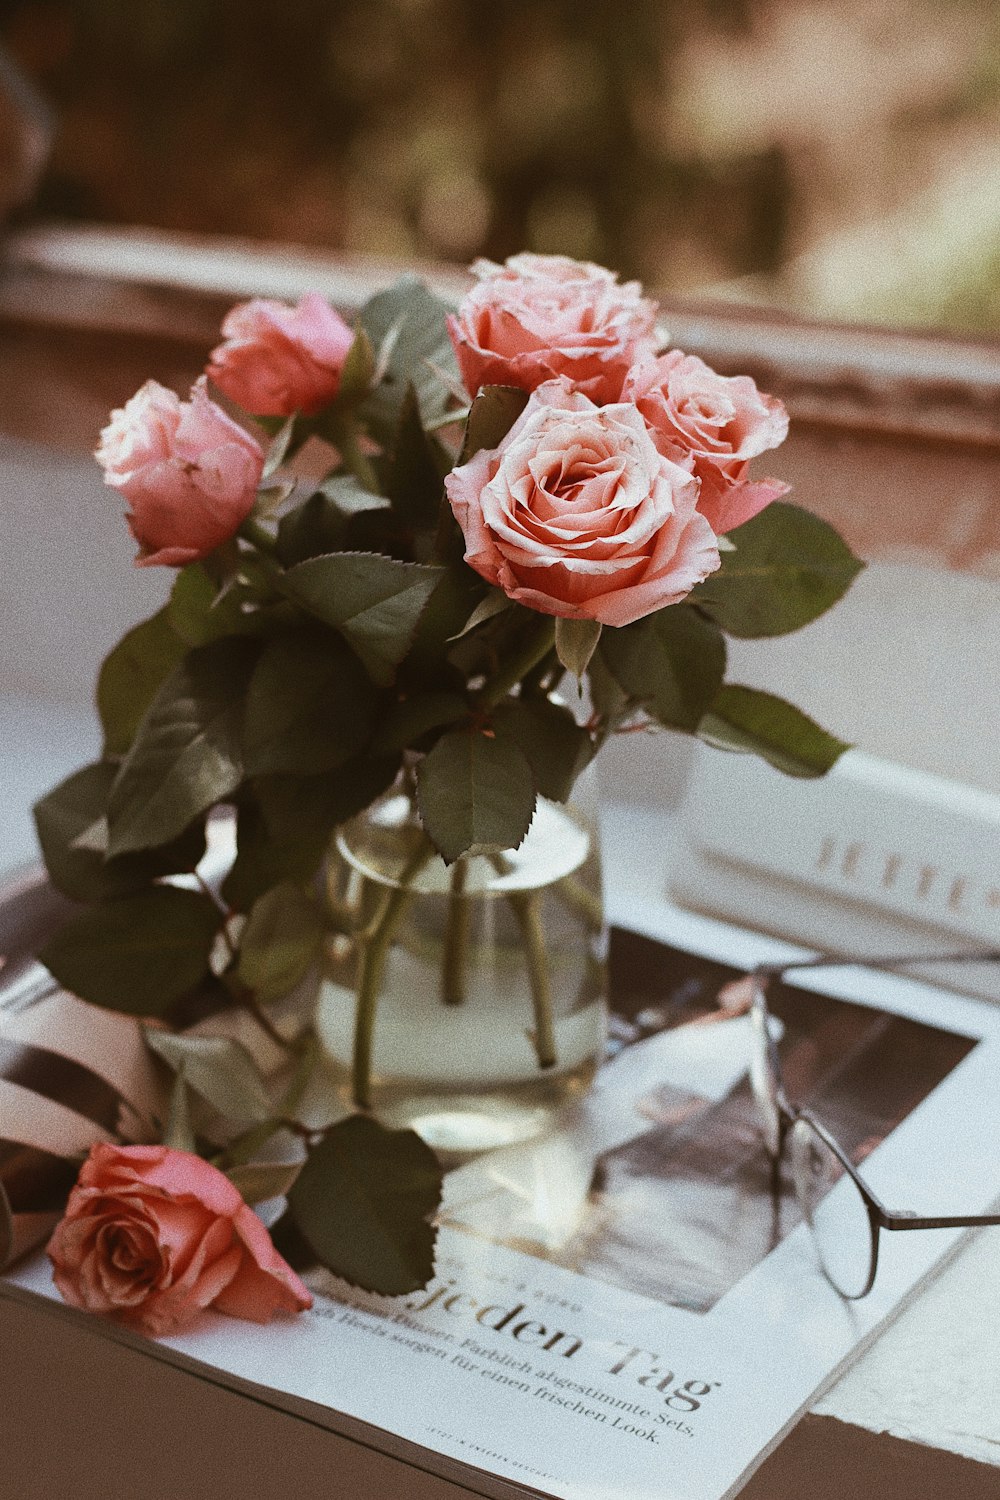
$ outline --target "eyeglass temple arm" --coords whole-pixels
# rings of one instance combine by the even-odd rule
[[[909,1211],[894,1211],[880,1215],[882,1226],[889,1230],[909,1230],[963,1228],[994,1226],[1000,1226],[1000,1214],[980,1215],[923,1217]]]
[[[914,953],[864,958],[839,955],[824,955],[788,962],[762,963],[755,966],[751,972],[754,977],[764,980],[777,979],[792,971],[827,967],[859,967],[880,970],[890,970],[925,963],[1000,962],[1000,949],[987,949],[979,951],[965,951],[949,953],[919,954]]]

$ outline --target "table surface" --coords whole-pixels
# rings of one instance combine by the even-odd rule
[[[892,1438],[923,1446],[921,1483],[951,1485],[950,1493],[970,1497],[977,1475],[986,1476],[994,1494],[1000,1495],[1000,1342],[995,1335],[1000,1281],[1000,1232],[986,1232],[968,1240],[939,1276],[819,1400],[795,1444],[788,1440],[767,1470],[767,1497],[781,1493],[774,1463],[796,1463],[816,1440],[817,1423],[830,1443],[861,1445],[855,1463],[862,1463],[866,1436],[885,1435],[871,1448],[873,1463]],[[90,710],[26,697],[0,697],[0,776],[7,795],[0,806],[0,876],[36,855],[28,808],[33,798],[96,752],[96,736]],[[663,808],[632,803],[609,806],[604,827],[608,882],[621,916],[627,915],[628,893],[661,898],[663,890],[662,852],[668,843],[669,815]],[[47,1402],[52,1363],[36,1356],[51,1341],[58,1341],[58,1362],[64,1363],[63,1334],[19,1314],[17,1359],[9,1339],[17,1343],[5,1310],[4,1356],[0,1373],[3,1402],[16,1404],[27,1418]],[[956,1491],[947,1459],[975,1461]],[[305,1455],[315,1439],[297,1438],[296,1461],[308,1466]],[[0,1497],[27,1500],[28,1490],[6,1490],[0,1467]],[[272,1414],[282,1433],[293,1419]],[[100,1362],[95,1343],[89,1358],[96,1370]],[[636,847],[648,852],[648,858],[635,860]],[[900,1494],[918,1495],[910,1483]],[[928,1497],[950,1490],[924,1489]],[[901,1474],[906,1466],[900,1458],[894,1467]],[[8,1403],[5,1427],[15,1408]],[[945,1464],[935,1479],[934,1463]],[[89,1415],[99,1430],[98,1412]],[[142,1421],[154,1419],[151,1406]],[[38,1364],[37,1384],[31,1373]]]

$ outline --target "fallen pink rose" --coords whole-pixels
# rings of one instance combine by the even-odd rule
[[[266,1229],[223,1173],[196,1155],[160,1146],[123,1146],[95,1144],[68,1199],[67,1209],[48,1246],[56,1284],[63,1298],[76,1308],[109,1315],[144,1333],[162,1337],[184,1330],[206,1307],[261,1324],[277,1313],[292,1313],[311,1307],[312,1295],[275,1249]]]

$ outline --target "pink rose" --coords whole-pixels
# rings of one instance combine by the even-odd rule
[[[62,1298],[76,1308],[112,1315],[140,1331],[156,1336],[176,1334],[190,1324],[205,1307],[263,1324],[276,1312],[295,1312],[312,1306],[311,1294],[274,1248],[266,1229],[226,1177],[198,1156],[160,1146],[117,1146],[99,1143],[92,1148],[47,1249]]]
[[[627,369],[644,354],[654,355],[657,304],[643,297],[637,281],[619,285],[613,273],[599,266],[565,257],[524,253],[509,258],[504,266],[480,259],[471,268],[480,281],[464,298],[456,316],[448,317],[449,332],[466,387],[474,395],[483,384],[507,384],[530,391],[553,377],[564,376],[597,403],[619,400]]]
[[[635,406],[623,403],[600,407],[561,379],[539,387],[498,449],[481,451],[445,479],[448,497],[466,540],[466,562],[516,601],[543,613],[621,626],[679,600],[720,565],[716,536],[697,508],[698,484],[689,469],[661,455]]]
[[[181,566],[206,555],[234,535],[253,507],[265,459],[261,445],[208,397],[203,376],[192,389],[190,402],[181,402],[175,393],[150,380],[120,409],[116,410],[102,432],[96,456],[108,484],[120,491],[129,502],[128,524],[140,548],[137,564]]]
[[[754,381],[748,376],[723,377],[699,358],[674,350],[659,358],[642,361],[627,376],[622,397],[636,402],[664,454],[680,459],[687,454],[702,485],[699,506],[718,536],[741,524],[787,492],[789,487],[774,478],[751,482],[747,477],[748,460],[783,443],[788,431],[788,415],[781,401],[759,391]]]
[[[233,307],[222,324],[224,341],[211,353],[208,373],[222,391],[246,410],[258,416],[287,416],[299,411],[312,415],[334,398],[340,386],[341,373],[354,337],[351,329],[321,294],[309,293],[294,308],[275,300],[257,299]]]

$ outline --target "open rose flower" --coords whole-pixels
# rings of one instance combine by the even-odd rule
[[[208,373],[221,390],[246,410],[258,416],[287,416],[297,412],[313,414],[337,396],[342,370],[354,338],[351,328],[320,294],[310,292],[293,307],[271,299],[256,299],[234,306],[221,324],[224,341],[211,353]]]
[[[55,1282],[64,1299],[74,1307],[110,1315],[134,1328],[154,1336],[171,1335],[184,1329],[206,1307],[255,1322],[266,1322],[276,1312],[292,1313],[312,1306],[311,1294],[274,1248],[266,1229],[222,1172],[195,1155],[159,1146],[120,1146],[96,1144],[82,1168],[65,1213],[48,1246]]]
[[[660,454],[636,407],[624,403],[599,407],[563,380],[540,386],[498,449],[481,451],[445,479],[448,497],[466,540],[466,562],[515,600],[542,613],[621,626],[679,600],[720,565],[715,533],[697,509],[698,483],[690,470]]]
[[[564,376],[597,403],[620,400],[623,380],[630,366],[645,354],[654,355],[656,303],[642,297],[639,282],[618,283],[613,273],[599,266],[561,256],[524,253],[512,257],[502,266],[486,260],[475,261],[472,270],[479,280],[449,320],[449,332],[466,387],[474,395],[483,384],[506,384],[530,391],[554,377]]]
[[[746,521],[787,492],[789,487],[776,479],[750,480],[747,476],[749,460],[783,442],[788,430],[788,414],[779,399],[760,392],[750,376],[722,377],[699,358],[674,350],[658,358],[641,361],[627,376],[622,397],[635,402],[654,434],[661,451],[681,461],[688,456],[701,483],[699,509],[719,536]]]
[[[110,423],[103,429],[96,456],[108,484],[121,492],[129,503],[128,524],[141,549],[137,561],[140,566],[159,564],[179,567],[205,556],[234,535],[253,507],[264,463],[262,446],[209,398],[203,377],[194,385],[189,402],[181,402],[175,393],[150,380],[120,409],[113,411]]]

